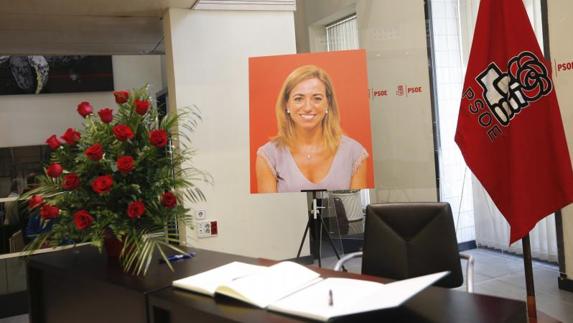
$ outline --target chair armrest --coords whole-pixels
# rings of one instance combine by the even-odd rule
[[[339,260],[335,265],[333,269],[335,271],[341,271],[342,268],[344,264],[345,263],[349,260],[355,258],[364,256],[362,251],[359,252],[354,252],[346,255]]]
[[[466,291],[469,293],[473,293],[474,277],[474,257],[466,254],[460,253],[460,258],[464,259],[467,261],[466,268]]]

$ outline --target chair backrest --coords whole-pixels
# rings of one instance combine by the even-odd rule
[[[345,235],[348,233],[349,227],[349,222],[347,217],[345,208],[342,200],[338,197],[334,197],[333,199],[336,215],[338,226],[339,227],[340,235]]]
[[[388,204],[372,204],[367,207],[366,216],[362,270],[364,274],[375,275],[399,280],[446,270],[451,273],[433,285],[450,288],[460,286],[464,283],[451,209],[449,203],[390,203]]]

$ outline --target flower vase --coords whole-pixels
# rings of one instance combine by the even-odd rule
[[[104,240],[104,247],[107,255],[108,261],[114,263],[119,264],[120,255],[123,248],[124,243],[120,240],[112,233],[106,233]]]

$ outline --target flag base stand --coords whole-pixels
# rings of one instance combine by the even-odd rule
[[[523,254],[527,296],[526,302],[527,304],[528,317],[530,318],[530,322],[537,322],[537,314],[533,275],[531,251],[529,234],[528,234],[522,238]]]

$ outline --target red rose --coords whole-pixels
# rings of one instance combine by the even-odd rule
[[[167,143],[167,132],[162,129],[158,129],[160,130],[156,130],[150,131],[149,135],[149,139],[152,144],[156,147],[160,148],[164,147]]]
[[[41,205],[44,201],[42,196],[38,195],[33,195],[28,202],[28,207],[29,209],[33,209]]]
[[[161,199],[161,203],[164,207],[169,208],[174,208],[177,204],[177,199],[175,195],[171,192],[166,192],[162,195]]]
[[[113,110],[109,108],[103,108],[98,111],[98,114],[102,122],[107,124],[113,121]]]
[[[103,175],[105,176],[100,176],[95,179],[91,184],[93,191],[99,194],[106,193],[110,191],[113,184],[113,179],[111,175]]]
[[[145,212],[145,206],[143,202],[139,200],[137,200],[132,202],[128,205],[128,209],[127,211],[129,218],[133,219],[138,218],[140,218]]]
[[[127,91],[114,91],[113,94],[115,97],[115,99],[116,103],[121,104],[122,104],[128,101],[129,96],[129,92]]]
[[[149,101],[136,99],[134,102],[136,108],[135,109],[136,113],[143,116],[144,115],[145,115],[148,110],[150,105]]]
[[[125,141],[134,137],[134,135],[131,129],[126,125],[121,124],[114,127],[113,128],[113,132],[116,138],[120,141]]]
[[[72,190],[76,188],[80,185],[80,179],[77,174],[73,173],[69,173],[63,177],[62,188],[66,190]]]
[[[55,178],[60,176],[61,175],[63,171],[63,167],[60,164],[56,163],[52,163],[52,164],[48,166],[47,171],[48,176]]]
[[[60,147],[61,143],[57,138],[56,135],[52,135],[45,141],[52,150],[55,150]]]
[[[40,210],[40,216],[44,219],[53,219],[57,217],[58,217],[60,209],[56,207],[48,204],[44,204]]]
[[[73,214],[73,219],[76,227],[80,232],[88,227],[94,222],[94,218],[92,217],[90,213],[85,210],[79,210]]]
[[[101,144],[97,143],[85,149],[84,155],[86,155],[88,159],[93,160],[91,161],[96,161],[100,160],[103,156],[103,147]]]
[[[77,112],[83,117],[85,118],[88,115],[92,113],[93,109],[90,103],[85,101],[78,104],[77,108]]]
[[[134,167],[134,161],[133,157],[129,156],[120,156],[116,162],[116,165],[118,169],[121,173],[126,174],[132,171]]]
[[[61,137],[66,143],[70,145],[74,145],[80,140],[81,136],[81,135],[79,132],[72,128],[68,128],[64,134]]]

